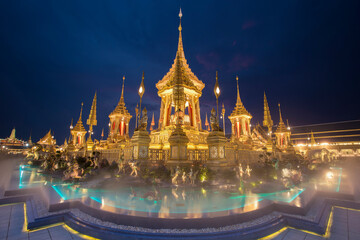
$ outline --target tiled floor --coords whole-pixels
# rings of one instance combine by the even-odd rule
[[[335,207],[333,214],[333,222],[330,231],[330,237],[327,239],[336,240],[360,240],[360,211],[355,210],[351,210],[340,208]],[[279,235],[272,239],[277,240],[311,240],[324,239],[326,238],[307,233],[299,230],[292,229],[288,229]]]
[[[62,225],[51,227],[44,229],[30,232],[25,230],[24,221],[24,204],[14,204],[8,205],[0,206],[0,240],[18,240],[22,239],[31,240],[44,240],[48,239],[55,240],[61,240],[84,239],[80,234],[72,233],[70,232]],[[357,211],[340,208],[334,208],[333,217],[333,223],[330,230],[330,239],[339,240],[345,239],[348,240],[360,240],[360,211]],[[325,239],[325,238],[301,231],[289,228],[277,236],[272,239],[277,240],[314,240]]]
[[[35,231],[30,232],[24,229],[24,204],[15,204],[11,205],[0,206],[0,240],[45,240],[49,239],[54,240],[61,240],[84,239],[79,235],[71,233],[62,225],[56,226],[41,230]]]

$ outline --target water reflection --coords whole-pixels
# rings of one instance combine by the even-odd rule
[[[300,195],[307,187],[315,187],[321,189],[327,188],[333,191],[339,191],[341,180],[342,169],[330,169],[333,173],[333,178],[325,180],[324,179],[312,180],[299,187],[294,187],[289,190],[278,191],[267,193],[254,193],[241,187],[235,193],[228,189],[197,187],[155,187],[151,186],[137,187],[120,187],[114,190],[82,188],[78,185],[65,183],[46,175],[42,174],[38,169],[27,166],[20,166],[19,173],[19,188],[34,187],[38,187],[44,185],[50,185],[62,199],[62,201],[73,199],[79,199],[88,197],[99,204],[101,209],[113,211],[117,211],[117,209],[126,209],[130,214],[135,212],[154,213],[158,213],[158,217],[165,218],[174,213],[185,214],[189,217],[201,217],[201,213],[211,213],[225,211],[233,212],[244,211],[251,211],[259,208],[260,202],[266,199],[278,202],[285,202],[300,207],[302,202]]]

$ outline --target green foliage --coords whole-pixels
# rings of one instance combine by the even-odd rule
[[[201,183],[212,180],[214,175],[214,172],[210,169],[208,167],[204,166],[205,167],[200,168],[199,173],[197,177],[198,179]]]

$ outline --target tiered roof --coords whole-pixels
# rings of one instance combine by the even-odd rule
[[[127,116],[131,118],[132,117],[128,111],[125,105],[124,98],[123,93],[124,95],[124,87],[125,75],[123,78],[122,91],[120,100],[118,104],[114,110],[109,116],[118,115],[123,115]]]
[[[86,131],[83,125],[82,121],[82,117],[83,103],[81,105],[81,109],[79,119],[77,123],[73,129],[71,130],[73,131],[82,132],[86,132]]]
[[[181,30],[182,32],[181,20],[182,14],[180,9],[179,18],[180,16],[179,35],[178,48],[174,62],[168,73],[156,84],[157,90],[162,91],[172,88],[176,85],[183,85],[200,93],[205,86],[205,84],[200,80],[195,75],[191,70],[189,66],[185,57],[183,46]]]
[[[97,126],[95,125],[97,125],[97,121],[96,117],[97,109],[96,102],[97,104],[97,96],[96,91],[95,93],[92,104],[90,112],[89,117],[87,120],[87,125]]]
[[[273,121],[272,121],[270,112],[266,96],[265,91],[264,93],[264,115],[263,126],[268,127],[270,129],[271,129],[273,125]]]
[[[47,145],[52,145],[56,143],[55,138],[54,140],[52,133],[51,135],[51,130],[49,130],[49,132],[42,138],[38,141],[38,144]]]
[[[279,108],[279,113],[280,117],[279,124],[277,128],[276,133],[281,133],[290,132],[285,125],[283,121],[281,112],[280,103],[278,104]]]
[[[252,116],[246,109],[243,104],[241,100],[239,92],[238,78],[236,75],[237,85],[237,100],[236,105],[233,111],[229,117],[230,118],[239,117],[237,116],[243,115],[247,116],[251,118]]]

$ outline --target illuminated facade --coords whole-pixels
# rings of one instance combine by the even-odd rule
[[[280,107],[280,103],[279,105],[279,124],[274,134],[275,134],[276,145],[279,149],[284,150],[291,146],[291,142],[290,139],[291,133],[289,127],[286,127],[283,121]]]
[[[207,148],[206,139],[208,132],[202,129],[202,123],[200,113],[200,98],[205,84],[197,78],[190,68],[185,57],[183,46],[182,37],[181,15],[180,13],[179,37],[177,50],[173,65],[165,76],[155,85],[158,90],[158,95],[161,99],[160,113],[159,120],[158,129],[153,130],[150,135],[151,139],[150,148],[157,149],[170,149],[169,138],[173,130],[175,129],[177,121],[180,115],[181,120],[181,124],[184,131],[189,139],[188,148],[195,149],[202,149]]]
[[[129,124],[130,120],[132,117],[128,111],[125,105],[124,98],[124,85],[125,77],[123,77],[123,80],[121,96],[119,101],[118,104],[114,110],[109,116],[110,121],[109,124],[109,131],[108,142],[111,146],[112,143],[116,143],[124,141],[129,140]]]
[[[56,140],[55,140],[53,135],[52,134],[50,129],[47,134],[37,142],[39,144],[43,146],[51,146],[56,144]]]
[[[237,141],[244,142],[250,139],[251,139],[250,121],[252,117],[250,113],[247,111],[242,102],[240,98],[238,81],[238,77],[236,77],[237,83],[237,98],[236,105],[233,111],[229,117],[228,118],[230,119],[231,123],[232,134],[231,139],[233,141]]]
[[[144,84],[144,73],[139,91],[140,101],[140,109],[136,106],[136,115],[135,132],[131,135],[129,131],[129,124],[132,117],[126,107],[124,99],[124,87],[125,77],[123,77],[121,96],[117,106],[109,116],[109,133],[106,140],[102,140],[93,148],[94,144],[91,139],[92,127],[97,125],[96,114],[96,94],[95,94],[88,121],[90,136],[85,144],[85,136],[87,132],[82,123],[82,107],[77,125],[71,130],[72,139],[68,145],[79,149],[86,144],[88,151],[96,149],[108,158],[120,158],[140,162],[147,165],[163,160],[172,168],[178,166],[187,166],[196,160],[207,161],[210,167],[231,167],[241,159],[258,159],[258,151],[277,152],[287,152],[290,148],[290,131],[284,124],[280,113],[280,122],[277,130],[273,133],[273,124],[267,99],[264,92],[264,118],[262,125],[258,124],[251,128],[252,115],[246,109],[240,97],[238,78],[236,76],[237,86],[237,93],[236,104],[232,112],[228,117],[231,123],[231,139],[226,139],[224,129],[219,128],[219,113],[223,119],[223,128],[225,128],[225,112],[224,105],[221,113],[212,112],[209,123],[207,115],[204,122],[206,129],[202,129],[202,122],[200,112],[200,98],[205,85],[191,70],[185,57],[182,38],[181,11],[180,13],[179,35],[177,49],[174,61],[170,69],[161,80],[156,83],[157,92],[161,100],[159,119],[155,125],[154,113],[148,128],[148,121],[146,110],[141,109],[141,98],[145,91]],[[214,92],[217,99],[217,111],[220,89],[216,72],[216,81]],[[271,138],[275,135],[275,141]]]
[[[85,144],[85,136],[87,132],[84,127],[82,120],[83,102],[81,105],[81,109],[78,121],[73,129],[71,125],[71,132],[70,130],[72,137],[72,145],[76,148],[80,148],[84,146]]]
[[[273,120],[272,122],[270,111],[267,100],[265,92],[264,93],[264,115],[263,126],[266,127],[267,127],[269,134],[271,134],[273,125]]]
[[[10,146],[10,147],[14,146],[18,147],[20,146],[24,146],[25,144],[25,142],[16,138],[15,136],[15,132],[16,132],[15,128],[13,128],[9,137],[5,139],[0,139],[0,143],[1,147],[6,148],[4,147]],[[28,142],[28,144],[33,144],[29,142]]]

